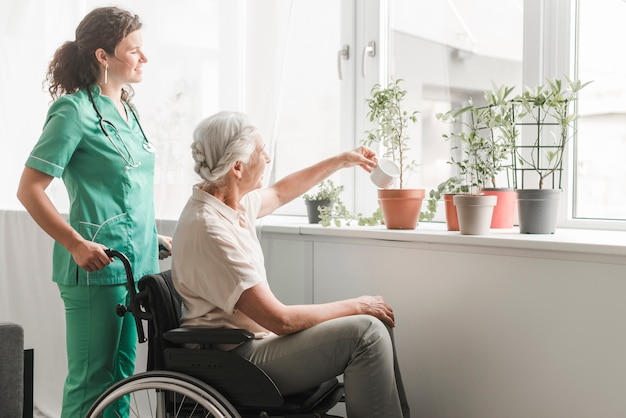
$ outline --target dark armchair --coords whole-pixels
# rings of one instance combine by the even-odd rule
[[[23,416],[24,386],[24,335],[23,328],[17,324],[5,322],[0,322],[0,418],[14,418]]]

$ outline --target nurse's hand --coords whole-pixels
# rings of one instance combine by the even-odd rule
[[[89,272],[100,270],[113,261],[105,252],[106,247],[100,244],[85,240],[84,240],[76,244],[74,248],[70,250],[74,260],[78,266]]]
[[[172,244],[172,238],[168,236],[162,235],[158,235],[159,257],[160,261],[171,256]]]

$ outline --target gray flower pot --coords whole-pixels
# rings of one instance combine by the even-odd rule
[[[330,206],[330,200],[305,200],[306,205],[308,218],[310,224],[319,223],[321,218],[319,217],[320,213],[318,209],[319,206],[326,207]]]
[[[561,194],[561,189],[518,189],[517,193],[518,211],[519,219],[520,233],[529,234],[553,234],[555,231],[558,211],[558,207]]]

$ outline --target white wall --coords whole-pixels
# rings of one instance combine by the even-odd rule
[[[588,231],[558,230],[554,236],[523,236],[510,229],[481,237],[465,237],[421,223],[415,231],[392,232],[379,228],[326,228],[310,226],[296,219],[295,226],[278,226],[264,220],[259,229],[272,289],[286,303],[322,302],[366,294],[382,294],[393,307],[397,317],[396,338],[401,365],[414,416],[434,418],[556,418],[623,417],[626,406],[626,389],[623,383],[626,370],[626,232],[604,231],[590,240]],[[50,417],[59,416],[63,380],[66,372],[63,306],[56,287],[50,280],[51,241],[24,211],[0,211],[0,321],[12,321],[24,325],[26,346],[35,349],[35,405]],[[175,222],[159,222],[160,231],[170,235]],[[145,367],[144,347],[139,348],[138,371]],[[166,261],[160,268],[170,268]]]
[[[382,294],[394,309],[397,321],[396,338],[401,367],[413,415],[434,418],[512,418],[545,417],[554,418],[623,417],[626,406],[626,390],[623,383],[626,375],[626,337],[624,322],[626,315],[626,257],[579,254],[555,246],[553,251],[509,248],[503,242],[494,246],[442,244],[431,238],[419,239],[415,242],[340,237],[340,231],[312,230],[295,232],[273,232],[266,227],[262,238],[271,285],[277,295],[288,303],[323,302],[367,294]],[[446,238],[465,238],[444,233]]]

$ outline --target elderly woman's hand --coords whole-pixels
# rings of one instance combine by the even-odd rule
[[[376,153],[369,148],[364,146],[361,146],[353,150],[345,152],[341,155],[345,165],[345,167],[352,167],[357,165],[363,168],[365,171],[370,172],[376,167],[378,159]]]
[[[362,296],[356,299],[360,306],[361,313],[370,315],[375,317],[386,323],[391,327],[395,327],[395,316],[392,308],[388,305],[387,305],[382,296]]]

